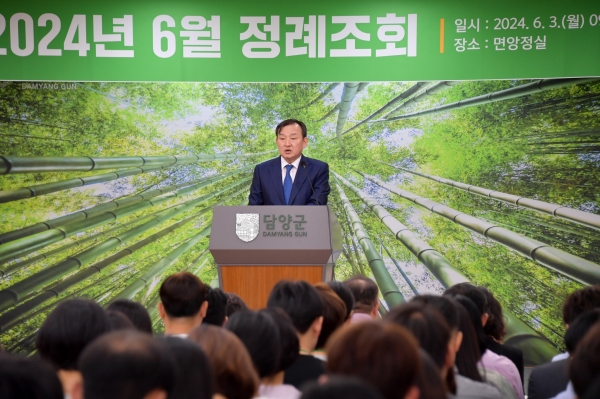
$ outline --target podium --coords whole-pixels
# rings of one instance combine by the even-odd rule
[[[311,283],[333,280],[334,264],[342,250],[342,238],[341,227],[333,211],[327,206],[216,206],[213,211],[213,215],[209,249],[217,265],[219,284],[224,291],[236,293],[246,302],[251,309],[259,309],[265,307],[271,289],[279,280],[305,280]]]

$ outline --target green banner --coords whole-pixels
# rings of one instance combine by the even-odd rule
[[[594,2],[584,0],[531,2],[511,1],[488,3],[477,1],[415,1],[393,2],[385,0],[337,2],[305,1],[301,5],[275,1],[204,1],[179,0],[171,3],[155,0],[140,2],[116,0],[67,2],[38,0],[3,5],[0,9],[0,80],[103,81],[215,81],[238,82],[369,81],[494,79],[595,76],[600,75],[600,9]]]

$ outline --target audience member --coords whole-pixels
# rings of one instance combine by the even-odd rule
[[[410,303],[421,304],[425,306],[429,306],[437,310],[443,317],[450,329],[450,343],[448,347],[449,355],[454,361],[452,365],[454,373],[452,375],[455,381],[456,389],[455,395],[450,395],[454,398],[480,398],[501,399],[502,397],[499,391],[493,386],[483,383],[478,371],[476,364],[479,359],[473,363],[473,368],[476,373],[476,379],[472,380],[467,377],[456,373],[456,356],[465,338],[459,328],[459,310],[460,304],[450,297],[437,296],[433,295],[421,295],[413,298]],[[447,385],[452,385],[451,379],[447,377]]]
[[[108,317],[111,327],[112,331],[124,329],[136,329],[132,322],[126,315],[119,311],[111,310],[107,310],[106,313]]]
[[[229,293],[225,293],[227,296],[226,317],[228,318],[232,316],[232,314],[240,310],[247,310],[248,308],[246,304],[243,299],[236,294],[228,292]]]
[[[568,368],[569,362],[569,358],[551,362],[537,367],[533,370],[529,380],[528,391],[528,398],[530,395],[533,399],[546,398],[572,399],[575,395],[572,384],[569,380]],[[570,325],[565,335],[564,340],[568,352],[571,356],[575,351],[579,343],[594,325],[600,322],[600,308],[587,310],[578,316]]]
[[[20,356],[22,355],[13,355],[6,353],[0,353],[0,398],[5,399],[62,399],[66,396],[63,392],[63,388],[60,381],[51,365],[39,358]]]
[[[300,395],[300,391],[293,386],[284,383],[285,371],[295,362],[299,355],[299,342],[296,330],[287,314],[281,308],[275,308],[262,310],[272,317],[278,329],[280,342],[281,351],[277,367],[274,374],[261,379],[259,390],[260,397],[271,399],[297,399]]]
[[[165,399],[172,392],[175,385],[175,363],[166,345],[145,333],[133,330],[121,330],[106,334],[93,342],[84,350],[79,361],[79,367],[83,376],[84,383],[83,388],[76,391],[71,399]]]
[[[364,276],[355,276],[348,279],[343,282],[350,290],[354,296],[355,302],[354,312],[352,316],[351,323],[354,323],[371,320],[378,320],[379,302],[378,297],[379,293],[379,289],[374,281]]]
[[[380,393],[370,385],[360,379],[356,378],[338,376],[334,376],[329,378],[324,384],[312,383],[307,387],[301,397],[301,399],[383,399]]]
[[[520,349],[507,346],[502,344],[504,336],[506,335],[504,319],[501,305],[490,290],[485,287],[478,287],[485,297],[489,316],[484,326],[484,330],[486,341],[486,345],[489,350],[499,355],[506,357],[514,363],[517,368],[522,382],[524,381],[524,368],[523,353]]]
[[[269,308],[281,308],[289,315],[297,331],[300,345],[300,354],[294,364],[286,371],[283,383],[293,385],[299,390],[304,383],[318,379],[324,372],[323,362],[311,355],[317,343],[322,328],[324,307],[322,300],[318,290],[305,281],[283,281],[277,282],[269,296],[267,304]]]
[[[107,310],[119,311],[127,316],[134,325],[139,331],[145,332],[152,334],[153,332],[151,319],[147,310],[144,306],[137,302],[127,299],[118,299],[108,304]]]
[[[163,320],[165,328],[165,335],[173,335],[181,337],[186,337],[191,330],[201,324],[202,321],[206,314],[208,303],[206,300],[207,289],[197,276],[188,272],[180,272],[167,277],[159,289],[159,294],[161,301],[158,305],[159,313],[160,318]]]
[[[479,371],[485,381],[494,384],[505,398],[511,398],[520,399],[524,398],[522,384],[515,365],[508,359],[487,350],[483,328],[481,321],[482,317],[479,307],[470,299],[462,295],[458,295],[453,298],[462,305],[462,309],[466,312],[468,319],[475,334],[475,338],[478,343],[481,355],[478,364]]]
[[[173,357],[176,364],[175,381],[173,390],[169,398],[172,399],[211,399],[214,392],[214,379],[209,360],[200,346],[190,340],[181,339],[177,337],[167,336],[162,338],[162,340]]]
[[[247,349],[239,338],[233,333],[225,329],[211,325],[200,325],[190,332],[188,339],[198,344],[203,349],[209,360],[213,371],[216,394],[220,395],[227,399],[251,399],[257,394],[259,381],[258,376]]]
[[[384,316],[384,320],[398,325],[403,327],[410,331],[419,343],[421,348],[427,352],[439,369],[441,377],[445,384],[446,392],[456,394],[456,386],[453,369],[455,352],[450,329],[441,314],[431,306],[425,306],[414,302],[394,307]]]
[[[277,367],[281,353],[280,340],[279,332],[276,325],[271,316],[268,313],[246,310],[236,312],[228,322],[226,328],[237,336],[245,346],[251,358],[260,379],[273,375]]]
[[[326,356],[325,347],[328,340],[335,330],[342,326],[346,319],[347,313],[345,304],[339,296],[325,283],[318,283],[314,285],[321,297],[323,304],[323,320],[322,327],[313,355],[321,360],[326,361]]]
[[[202,323],[214,325],[221,327],[224,326],[228,318],[226,314],[227,310],[228,297],[221,289],[217,288],[208,288],[207,298],[208,306],[207,310],[206,315],[202,321]]]
[[[569,376],[573,386],[574,391],[579,399],[588,398],[597,398],[597,396],[591,396],[599,391],[600,385],[600,323],[597,322],[587,333],[577,345],[569,365]]]
[[[351,317],[354,313],[355,301],[352,291],[342,282],[338,281],[330,281],[326,283],[342,300],[346,307],[346,315],[345,319],[348,324],[351,322]]]
[[[77,366],[79,357],[89,343],[111,330],[110,320],[102,307],[93,301],[84,299],[73,299],[61,303],[50,313],[38,331],[36,339],[36,347],[40,356],[54,365],[58,370],[58,376],[62,384],[65,395],[72,395],[75,390],[82,386],[82,376]]]
[[[419,390],[416,384],[419,371],[421,367],[418,349],[418,343],[408,330],[395,324],[376,322],[359,323],[337,331],[331,338],[327,346],[328,358],[326,368],[330,375],[340,375],[358,377],[370,384],[380,392],[385,399],[415,399],[419,397]]]

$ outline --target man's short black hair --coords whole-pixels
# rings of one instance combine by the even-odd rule
[[[264,378],[276,374],[281,352],[281,346],[279,332],[277,326],[272,318],[268,313],[246,310],[237,312],[228,320],[225,328],[233,333],[242,341],[249,353],[255,368],[258,372],[259,378]]]
[[[345,303],[346,307],[346,319],[350,318],[350,315],[354,309],[355,305],[355,299],[353,294],[351,290],[343,283],[339,281],[330,281],[326,283],[340,298]]]
[[[485,295],[480,288],[470,283],[460,283],[446,289],[443,295],[448,295],[452,297],[456,297],[458,295],[462,295],[470,299],[476,305],[481,317],[486,313],[489,313],[489,306],[486,299]]]
[[[61,303],[50,313],[38,331],[36,339],[36,347],[40,355],[60,369],[67,370],[76,370],[78,358],[85,347],[98,337],[110,331],[112,327],[104,309],[94,301],[85,299],[73,299]]]
[[[78,364],[84,380],[84,399],[121,399],[142,398],[150,392],[156,389],[164,390],[169,395],[175,386],[175,369],[176,365],[166,345],[146,334],[135,330],[120,330],[102,336],[87,347],[82,354]]]
[[[202,323],[215,325],[221,327],[225,322],[228,298],[226,294],[222,290],[218,288],[209,288],[207,295],[208,307],[207,312],[205,317],[202,321]]]
[[[307,130],[306,126],[303,122],[296,119],[286,119],[278,124],[275,130],[276,132],[276,136],[279,136],[278,135],[283,128],[290,125],[297,124],[301,127],[302,132],[302,136],[303,138],[307,137]]]
[[[591,328],[595,324],[600,323],[600,308],[595,309],[591,309],[580,314],[569,326],[565,334],[564,339],[567,350],[570,354],[573,354],[578,344]]]
[[[125,329],[136,329],[136,328],[131,321],[126,315],[119,311],[113,310],[106,310],[106,313],[109,319],[111,326],[111,330],[113,331]]]
[[[62,385],[53,367],[40,358],[4,353],[0,353],[0,398],[55,399],[63,399],[64,395]]]
[[[187,272],[178,272],[166,278],[159,290],[159,294],[161,301],[168,316],[176,318],[181,317],[190,317],[196,315],[200,310],[202,305],[206,300],[207,292],[207,288],[198,277],[191,273]]]
[[[107,308],[109,310],[113,310],[118,311],[126,315],[138,330],[152,334],[153,332],[151,319],[147,310],[142,304],[129,299],[117,299],[109,304]]]
[[[600,285],[591,285],[575,291],[568,296],[564,302],[562,311],[563,315],[563,322],[566,324],[570,324],[582,313],[587,310],[600,307]]]
[[[272,308],[278,307],[284,310],[290,317],[295,327],[300,334],[304,334],[310,327],[317,318],[323,316],[323,312],[324,306],[319,292],[311,285],[305,281],[294,281],[282,280],[275,285],[268,298],[267,307]]]
[[[428,295],[419,295],[412,298],[410,303],[417,303],[433,307],[435,309],[443,316],[451,330],[459,330],[459,311],[456,306],[460,306],[452,297],[427,294]]]
[[[178,337],[166,336],[161,338],[168,348],[176,363],[176,367],[175,386],[171,395],[172,398],[181,399],[212,399],[214,392],[214,381],[212,368],[208,358],[200,346],[192,341]]]
[[[363,276],[354,276],[342,282],[351,290],[355,300],[355,312],[370,313],[378,302],[379,289],[374,281],[367,277]]]
[[[247,306],[243,299],[236,294],[235,293],[227,292],[227,299],[226,316],[229,317],[236,312],[242,310],[248,310]]]

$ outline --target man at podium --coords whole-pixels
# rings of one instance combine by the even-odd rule
[[[308,158],[302,155],[302,151],[308,145],[307,129],[304,123],[295,119],[288,119],[281,122],[276,128],[276,142],[280,156],[274,159],[263,162],[255,167],[249,198],[249,205],[326,205],[328,195],[330,191],[329,180],[329,169],[327,163],[314,159]]]

